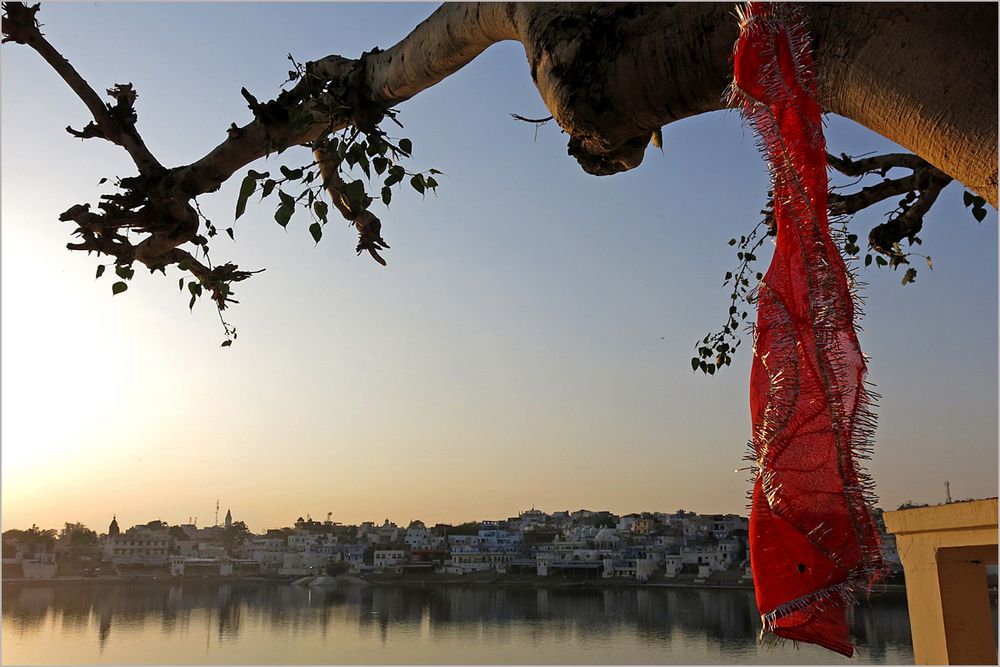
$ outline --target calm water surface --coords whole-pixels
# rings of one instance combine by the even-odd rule
[[[460,663],[772,664],[913,663],[905,597],[888,594],[852,609],[852,635],[859,648],[853,661],[810,645],[759,646],[756,640],[759,626],[752,592],[675,589],[519,589],[371,587],[349,591],[318,591],[277,584],[151,584],[128,586],[113,584],[68,584],[2,588],[2,659],[5,664],[48,663],[78,664],[333,663]]]

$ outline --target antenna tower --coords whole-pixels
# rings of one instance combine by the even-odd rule
[[[949,481],[945,480],[946,496],[946,504],[951,504],[953,501],[950,492],[950,485]]]

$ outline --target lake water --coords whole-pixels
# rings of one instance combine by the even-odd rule
[[[369,587],[345,592],[313,590],[278,584],[163,583],[130,586],[115,584],[4,585],[2,604],[2,663],[135,664],[275,663],[279,664],[394,663],[473,664],[477,663],[666,664],[772,664],[913,663],[905,597],[889,594],[860,604],[851,611],[852,634],[858,649],[853,661],[811,645],[758,645],[759,626],[752,591],[676,589],[518,589],[458,587]]]

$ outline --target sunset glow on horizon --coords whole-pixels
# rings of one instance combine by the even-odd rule
[[[727,241],[752,229],[769,188],[766,168],[735,111],[706,114],[664,127],[664,153],[650,147],[640,168],[607,178],[588,177],[566,153],[566,137],[552,124],[537,129],[508,115],[546,116],[519,44],[496,44],[463,70],[400,106],[398,135],[414,140],[413,168],[443,170],[437,195],[400,191],[382,216],[388,268],[355,254],[356,232],[332,217],[320,244],[313,243],[302,215],[284,231],[273,221],[274,202],[254,196],[235,228],[235,244],[221,234],[213,240],[212,260],[267,270],[236,286],[237,304],[225,314],[240,334],[232,348],[219,348],[224,332],[207,298],[190,312],[175,269],[162,276],[138,269],[126,293],[111,296],[112,276],[94,279],[98,258],[68,251],[70,224],[57,222],[62,210],[112,191],[109,181],[134,173],[123,151],[105,142],[75,140],[62,129],[85,125],[88,111],[35,52],[4,44],[2,112],[2,529],[81,522],[103,533],[114,514],[122,528],[149,521],[214,523],[216,502],[255,531],[291,525],[299,515],[351,524],[367,521],[446,523],[505,518],[529,509],[746,513],[744,455],[751,427],[747,402],[751,340],[745,339],[730,367],[712,377],[690,371],[696,342],[723,323],[729,303],[722,279],[737,261]],[[993,208],[979,225],[962,205],[963,186],[951,184],[926,220],[919,252],[932,256],[933,270],[921,263],[915,285],[901,286],[902,271],[861,269],[866,304],[860,339],[880,401],[872,472],[883,507],[944,501],[946,479],[955,499],[997,496],[997,214]],[[229,124],[249,121],[242,85],[263,100],[276,95],[292,54],[299,61],[390,46],[433,11],[425,4],[95,4],[44,4],[45,35],[98,90],[131,80],[138,91],[139,128],[154,154],[170,167],[197,159],[221,141]],[[899,148],[850,121],[830,116],[826,130],[830,152],[856,154]],[[198,204],[219,229],[230,226],[243,171]],[[259,170],[306,164],[312,156],[302,148],[249,165]],[[851,227],[864,238],[888,209],[860,214]]]

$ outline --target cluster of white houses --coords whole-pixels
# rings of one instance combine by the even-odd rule
[[[480,572],[515,573],[571,577],[624,577],[645,581],[654,576],[673,577],[684,572],[702,578],[724,569],[749,577],[747,557],[747,518],[735,515],[701,515],[689,512],[628,514],[623,516],[585,510],[549,514],[533,509],[504,520],[454,526],[439,524],[430,528],[420,521],[412,521],[404,528],[386,520],[380,525],[368,521],[356,527],[299,518],[294,527],[255,535],[244,531],[234,536],[232,516],[227,512],[225,525],[201,528],[191,523],[170,528],[158,521],[121,531],[115,518],[94,549],[93,559],[121,574],[161,574],[177,577],[220,576],[299,577],[323,572],[333,562],[341,562],[340,570],[363,574],[431,572],[459,575]],[[50,552],[14,551],[25,577],[44,578],[58,573],[59,544]]]

